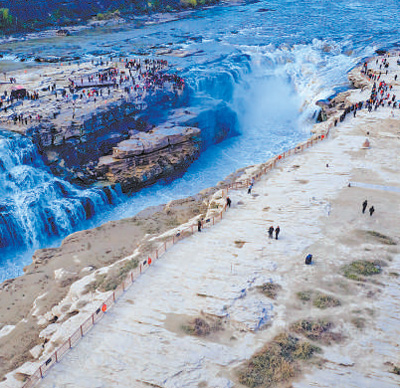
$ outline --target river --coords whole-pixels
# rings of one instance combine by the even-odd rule
[[[48,33],[39,33],[13,39],[2,39],[0,46],[0,71],[21,67],[37,66],[33,60],[36,55],[78,55],[88,60],[100,56],[130,56],[147,54],[168,60],[186,80],[189,90],[187,105],[191,107],[224,107],[217,119],[208,123],[209,127],[229,126],[231,136],[218,144],[209,141],[203,153],[181,177],[169,182],[160,182],[127,198],[116,191],[105,197],[96,190],[84,192],[51,175],[34,149],[30,151],[35,158],[4,164],[19,147],[31,148],[24,142],[16,141],[10,150],[10,138],[0,135],[0,159],[5,166],[1,172],[2,205],[0,212],[1,255],[0,260],[0,281],[21,274],[23,266],[29,264],[34,249],[58,245],[65,236],[73,231],[97,226],[107,221],[131,216],[148,206],[155,205],[197,193],[204,188],[212,186],[238,168],[262,162],[308,137],[316,116],[315,102],[350,87],[347,78],[348,71],[379,48],[389,48],[398,46],[400,23],[398,2],[389,0],[367,1],[315,1],[273,0],[247,3],[235,3],[184,13],[173,21],[152,23],[147,18],[113,26],[79,29],[69,37],[55,37]],[[75,213],[68,211],[48,222],[56,226],[49,232],[41,223],[51,200],[53,208],[58,203],[65,208],[73,208]],[[184,58],[155,56],[160,48],[184,49],[193,54]],[[20,207],[14,209],[24,221],[11,220],[19,227],[11,233],[7,218],[10,212],[4,205],[19,203]],[[29,190],[37,199],[35,203],[38,219],[32,217],[22,194]],[[58,187],[69,187],[56,193],[56,202],[43,187],[43,182],[51,180]],[[92,208],[90,217],[75,209],[85,206],[86,197],[100,198]],[[25,177],[8,184],[16,170]],[[80,214],[79,222],[71,223],[76,214]]]

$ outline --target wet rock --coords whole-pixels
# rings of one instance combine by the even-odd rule
[[[71,35],[69,31],[66,29],[60,29],[56,31],[56,35],[59,36],[69,36]]]

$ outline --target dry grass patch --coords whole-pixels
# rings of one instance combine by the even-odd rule
[[[324,309],[329,308],[340,306],[341,304],[340,300],[332,296],[320,293],[317,293],[317,294],[313,301],[313,305],[318,308],[320,309]]]
[[[216,332],[223,330],[223,326],[224,320],[219,317],[213,317],[209,316],[205,317],[197,317],[192,320],[186,324],[181,326],[182,330],[187,334],[199,337],[204,337]]]
[[[296,293],[297,298],[301,300],[302,301],[310,301],[312,297],[313,293],[313,291],[311,290],[307,290],[305,291],[301,291]]]
[[[331,331],[333,327],[333,323],[325,320],[299,320],[291,325],[290,329],[296,333],[300,334],[304,336],[310,340],[319,342],[328,345],[334,342],[338,342],[342,341],[343,337],[340,333],[336,333]]]
[[[360,317],[356,317],[351,320],[351,322],[356,328],[361,330],[365,328],[366,321],[365,318]]]
[[[347,278],[351,280],[361,281],[365,281],[365,277],[366,277],[378,274],[381,272],[381,267],[378,262],[374,261],[364,260],[356,260],[349,264],[342,267],[343,275]]]
[[[264,283],[263,285],[259,286],[257,286],[257,288],[261,293],[269,298],[274,299],[276,298],[278,293],[282,288],[279,284],[270,282],[268,283]]]
[[[281,383],[288,382],[294,378],[300,371],[300,361],[309,360],[317,353],[321,351],[320,347],[315,346],[308,342],[299,340],[299,339],[289,334],[284,333],[277,336],[260,351],[254,355],[238,373],[239,382],[244,385],[251,388],[256,387],[275,387]]]
[[[375,231],[366,231],[367,235],[372,237],[376,240],[383,244],[388,245],[397,245],[397,243],[390,237]]]
[[[246,242],[241,240],[238,240],[234,241],[234,242],[237,248],[242,248]]]
[[[95,281],[87,285],[85,289],[86,293],[90,292],[94,292],[95,290],[99,290],[103,292],[115,290],[122,282],[127,276],[130,271],[138,267],[138,261],[135,259],[131,259],[112,269],[106,274],[102,274],[97,276]]]

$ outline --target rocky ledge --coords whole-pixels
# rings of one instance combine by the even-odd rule
[[[200,149],[200,130],[195,128],[176,126],[160,126],[148,132],[140,132],[130,138],[119,143],[113,150],[111,155],[101,157],[96,169],[98,175],[108,183],[112,184],[119,183],[124,192],[133,191],[147,184],[150,184],[163,177],[170,176],[179,171],[189,166],[192,161],[198,156]]]

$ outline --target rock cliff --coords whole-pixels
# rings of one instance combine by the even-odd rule
[[[173,175],[189,166],[192,161],[198,157],[201,145],[201,130],[192,126],[188,127],[184,122],[193,117],[190,111],[175,113],[170,120],[160,126],[151,129],[145,124],[143,132],[137,130],[139,120],[135,116],[141,111],[139,105],[133,102],[119,101],[114,103],[84,114],[79,120],[66,120],[62,117],[58,120],[47,120],[29,129],[27,133],[38,147],[44,158],[46,163],[56,175],[62,176],[70,181],[84,186],[88,186],[98,181],[108,184],[121,184],[123,192],[129,192],[153,183],[160,178]]]
[[[153,183],[158,179],[173,175],[185,168],[187,168],[198,155],[200,150],[200,129],[194,128],[175,126],[162,126],[154,129],[146,133],[140,132],[129,139],[121,142],[113,149],[112,155],[102,156],[96,168],[97,173],[100,178],[111,184],[119,183],[124,192],[135,190],[145,185]]]

